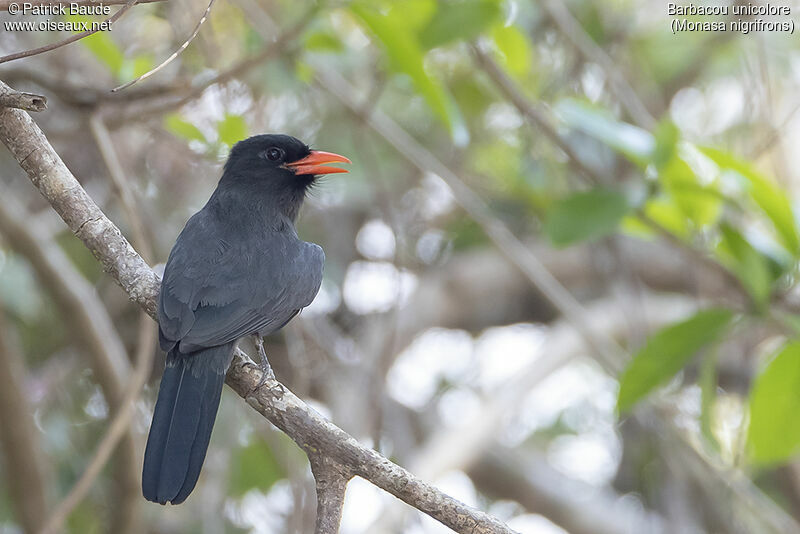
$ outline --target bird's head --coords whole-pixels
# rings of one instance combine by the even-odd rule
[[[238,180],[255,180],[270,190],[287,188],[305,191],[319,175],[349,172],[345,169],[326,165],[332,163],[350,163],[349,159],[338,154],[310,149],[306,144],[291,136],[276,134],[264,134],[251,137],[237,143],[232,149],[225,166],[225,174],[231,174]]]

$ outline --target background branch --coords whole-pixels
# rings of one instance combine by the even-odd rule
[[[74,508],[83,500],[122,439],[130,429],[131,420],[136,408],[136,402],[150,374],[155,353],[156,329],[146,314],[142,312],[143,318],[140,322],[137,346],[136,366],[124,393],[121,405],[100,442],[89,464],[69,492],[49,516],[39,534],[55,534],[60,531]],[[138,502],[140,498],[138,489],[131,498]],[[127,530],[132,532],[130,525]]]
[[[40,47],[19,52],[0,57],[0,64],[45,53],[72,43],[98,32],[102,26],[98,25],[97,29],[86,30],[72,35],[60,41]],[[100,24],[107,24],[109,27],[132,7],[136,4],[138,0],[128,0],[122,8],[106,19]]]
[[[15,514],[24,532],[30,534],[37,533],[44,521],[48,502],[46,489],[49,485],[45,478],[46,470],[42,463],[42,452],[38,438],[39,432],[36,427],[32,415],[32,410],[23,385],[26,381],[24,359],[16,343],[17,339],[5,317],[4,310],[0,306],[0,390],[0,449],[7,478],[14,482],[8,486]]]
[[[65,318],[71,322],[70,329],[77,343],[87,349],[95,376],[112,414],[116,414],[125,408],[124,382],[130,375],[130,366],[125,348],[105,308],[92,287],[76,269],[60,247],[31,218],[18,201],[0,203],[0,231],[12,247],[29,260],[43,286],[48,288],[56,304],[61,308]],[[118,504],[114,509],[113,517],[117,532],[136,533],[138,518],[134,508],[138,507],[140,490],[139,457],[139,447],[129,427],[125,433],[119,449],[115,470]],[[6,199],[11,195],[6,191]]]

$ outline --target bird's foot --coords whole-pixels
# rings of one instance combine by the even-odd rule
[[[254,342],[260,358],[260,363],[259,367],[262,373],[261,379],[253,389],[252,392],[259,390],[267,381],[276,381],[276,378],[267,357],[263,343],[263,338],[258,334],[254,334]]]

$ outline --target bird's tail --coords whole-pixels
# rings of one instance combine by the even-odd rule
[[[143,497],[153,502],[178,504],[184,501],[196,485],[206,453],[219,404],[225,373],[232,357],[234,344],[230,343],[187,354],[180,353],[177,346],[168,352],[165,370],[162,378],[145,451],[142,480]]]

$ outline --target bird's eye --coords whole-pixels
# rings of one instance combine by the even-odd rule
[[[277,161],[283,158],[285,152],[281,149],[276,147],[271,147],[265,151],[265,155],[268,160],[273,161]]]

